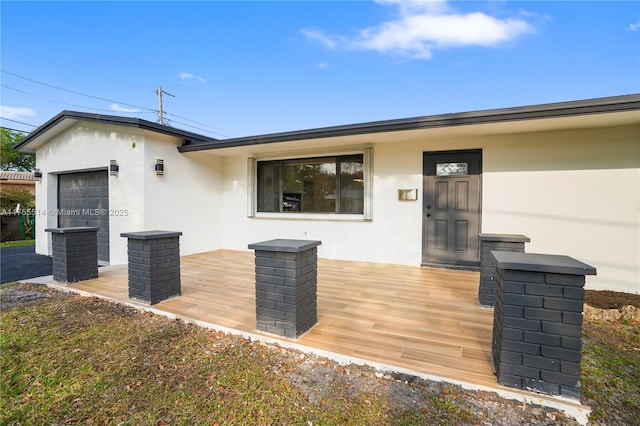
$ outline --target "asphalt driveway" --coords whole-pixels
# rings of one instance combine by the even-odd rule
[[[35,248],[32,244],[31,246],[25,246],[0,248],[0,283],[4,283],[22,280],[41,276],[52,275],[52,257],[35,254]]]

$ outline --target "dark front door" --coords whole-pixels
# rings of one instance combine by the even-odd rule
[[[97,252],[99,261],[109,262],[109,213],[108,178],[108,171],[97,171],[62,174],[58,176],[58,207],[59,211],[58,222],[58,227],[82,227],[86,226],[98,228],[97,237],[98,243]]]
[[[482,150],[463,151],[431,152],[424,153],[423,168],[423,249],[422,264],[427,265],[434,265],[468,267],[477,267],[479,263],[479,248],[481,184]]]

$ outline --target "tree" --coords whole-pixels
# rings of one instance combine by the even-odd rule
[[[29,191],[11,188],[0,190],[0,212],[14,210],[19,203],[21,209],[33,209],[35,206],[35,198]]]
[[[3,128],[0,130],[1,134],[0,157],[0,170],[7,171],[33,171],[35,167],[35,155],[33,154],[17,152],[13,147],[26,137],[23,133]]]

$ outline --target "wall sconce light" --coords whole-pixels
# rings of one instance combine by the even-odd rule
[[[117,164],[116,160],[110,160],[109,173],[112,176],[118,176],[119,169],[119,165]]]
[[[36,168],[35,170],[34,168],[34,180],[37,181],[41,181],[42,177],[42,173],[41,170]]]
[[[164,161],[161,159],[157,159],[155,165],[155,169],[156,175],[160,176],[164,174]]]
[[[398,200],[403,201],[417,201],[418,197],[418,189],[399,189],[398,192]]]

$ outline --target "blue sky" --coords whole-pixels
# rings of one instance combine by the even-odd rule
[[[382,1],[180,2],[149,1],[135,2],[1,2],[1,126],[30,132],[64,109],[157,120],[157,85],[176,97],[164,96],[165,117],[172,126],[220,138],[235,137],[406,117],[612,96],[640,92],[640,3],[636,1],[431,1],[413,2],[386,0]]]

